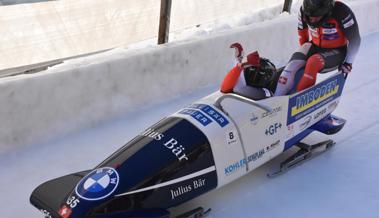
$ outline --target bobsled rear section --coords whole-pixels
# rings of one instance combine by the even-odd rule
[[[346,79],[344,74],[338,73],[312,87],[290,96],[289,101],[287,125],[288,131],[288,138],[286,142],[285,149],[286,150],[299,142],[314,131],[317,131],[328,135],[336,133],[342,129],[346,121],[343,119],[331,114],[336,108],[338,106],[342,93]]]
[[[105,217],[109,218],[156,217],[169,217],[168,208],[173,207],[205,193],[217,187],[217,173],[210,144],[203,132],[186,119],[175,117],[167,117],[140,134],[92,170],[66,176],[46,182],[35,189],[30,198],[31,203],[43,212],[47,217],[60,218],[100,218]]]

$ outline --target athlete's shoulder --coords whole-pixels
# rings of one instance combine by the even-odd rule
[[[353,13],[350,7],[346,4],[340,1],[336,1],[335,4],[335,5],[333,9],[332,14],[336,15],[347,14],[351,14]]]
[[[338,1],[336,1],[335,5],[332,12],[332,17],[333,17],[339,22],[343,24],[345,28],[352,25],[352,24],[357,23],[353,20],[355,20],[355,16],[353,12],[349,6],[342,2]],[[346,25],[348,26],[345,26]]]

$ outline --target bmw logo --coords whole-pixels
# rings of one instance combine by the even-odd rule
[[[108,167],[103,167],[105,168],[100,168],[95,170],[90,173],[79,182],[75,189],[76,194],[81,198],[85,200],[92,201],[100,200],[105,198],[109,196],[114,192],[118,185],[119,181],[119,176],[116,170],[112,168]]]

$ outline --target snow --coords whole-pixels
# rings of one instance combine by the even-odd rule
[[[377,160],[379,149],[377,141],[379,130],[379,117],[377,113],[379,106],[379,99],[373,96],[379,91],[378,62],[372,58],[376,56],[379,48],[379,32],[364,37],[360,54],[357,58],[353,73],[349,77],[343,94],[341,103],[334,114],[349,120],[344,129],[336,135],[328,137],[320,134],[313,134],[308,141],[313,143],[330,137],[338,143],[332,150],[301,165],[283,175],[273,179],[268,179],[265,174],[278,165],[285,155],[281,156],[258,169],[254,172],[218,190],[210,192],[182,206],[178,210],[192,209],[197,206],[212,207],[210,218],[251,217],[273,218],[302,217],[316,218],[323,217],[343,218],[348,217],[376,217],[379,212],[379,190],[376,186],[379,182],[379,165]],[[0,156],[0,194],[0,201],[2,217],[43,217],[40,213],[28,203],[28,197],[35,187],[45,181],[66,174],[90,168],[94,166],[141,131],[164,116],[169,114],[197,99],[219,88],[215,85],[150,108],[127,114],[120,119],[109,121],[102,125],[42,144],[9,152]]]

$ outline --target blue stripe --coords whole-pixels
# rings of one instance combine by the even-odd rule
[[[224,127],[229,124],[229,121],[221,114],[213,108],[211,106],[204,104],[192,104],[194,105],[190,105],[189,108],[197,109],[202,111],[212,118],[215,121],[222,127]]]
[[[191,109],[184,109],[179,112],[180,114],[189,115],[192,117],[204,126],[206,126],[212,122],[206,115],[199,111]]]

